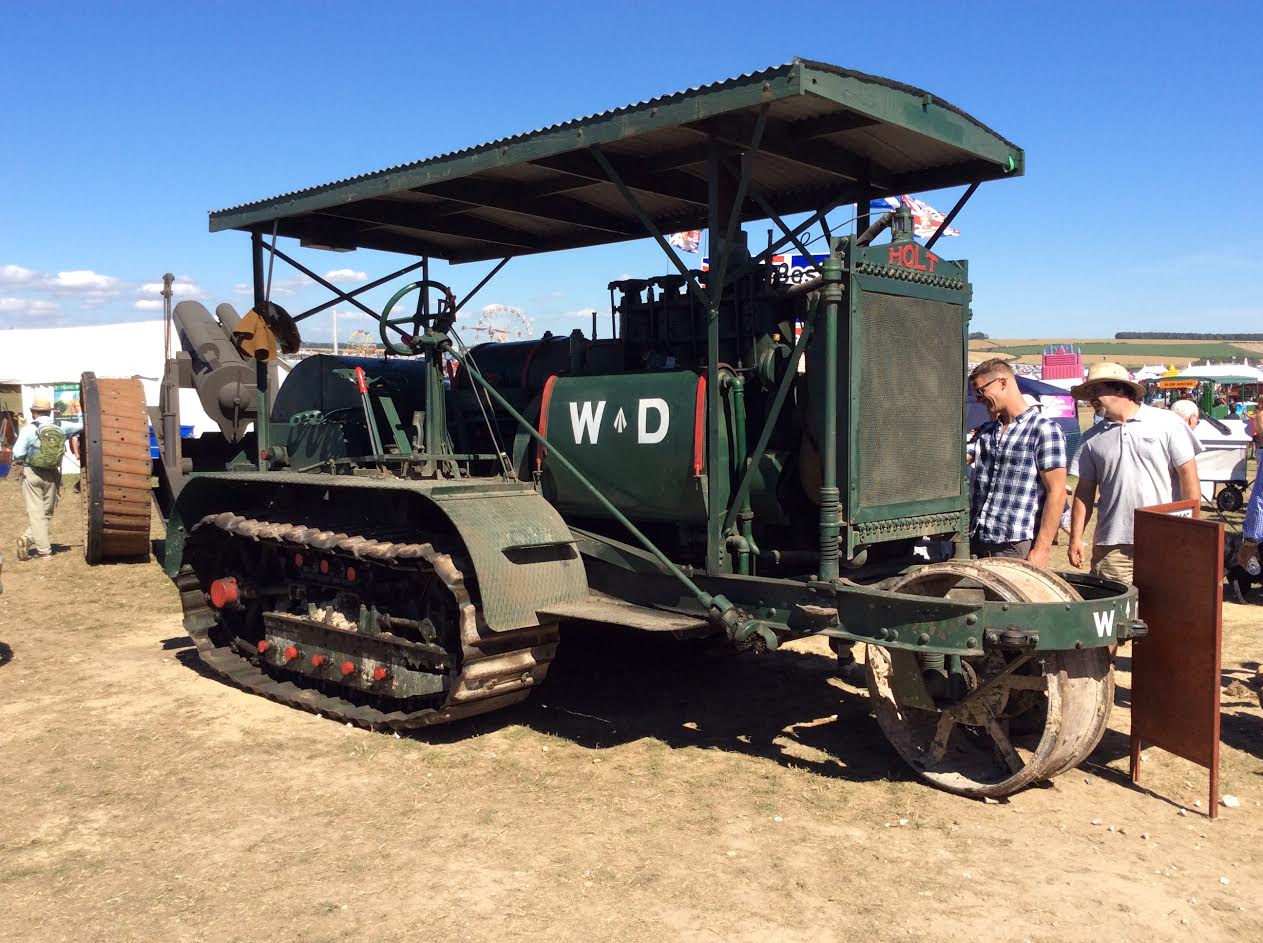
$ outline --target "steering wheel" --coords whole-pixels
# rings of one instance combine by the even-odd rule
[[[423,280],[408,284],[395,293],[383,308],[379,322],[381,340],[386,351],[399,355],[417,354],[422,349],[418,339],[427,330],[447,331],[454,319],[455,297],[450,288],[434,280]],[[412,315],[393,318],[389,315],[395,306],[404,296],[416,290],[418,294],[416,310]],[[439,296],[429,304],[428,313],[423,313],[424,302],[430,298],[431,291]],[[391,336],[392,332],[400,337],[403,343],[397,343]]]

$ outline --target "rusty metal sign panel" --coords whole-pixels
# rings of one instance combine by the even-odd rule
[[[1199,502],[1190,500],[1136,510],[1134,580],[1139,592],[1139,617],[1148,624],[1149,635],[1132,649],[1131,778],[1139,782],[1139,755],[1143,743],[1154,745],[1210,769],[1209,815],[1217,817],[1220,726],[1220,694],[1224,533],[1221,524],[1199,518]]]

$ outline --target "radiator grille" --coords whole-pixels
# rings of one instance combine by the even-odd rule
[[[964,389],[964,370],[961,305],[865,291],[861,296],[859,336],[860,370],[858,426],[859,506],[869,508],[907,501],[959,497],[960,490]]]

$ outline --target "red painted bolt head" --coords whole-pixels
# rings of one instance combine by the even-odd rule
[[[356,667],[352,661],[348,660],[344,660],[340,666],[341,673],[345,676],[354,673]]]
[[[257,643],[257,651],[261,654],[266,653],[271,647],[271,643],[266,640],[262,640]]]
[[[227,577],[213,581],[209,589],[210,600],[213,606],[220,608],[236,603],[239,599],[239,588],[235,577]]]
[[[293,559],[295,566],[302,567],[304,563],[304,555],[297,551],[294,555]]]
[[[318,654],[316,654],[311,656],[310,660],[313,667],[319,667],[323,665],[326,660],[325,656]]]
[[[326,559],[321,559],[319,565],[319,570],[322,575],[327,575],[329,571],[329,561]]]
[[[284,656],[287,661],[291,661],[298,657],[298,649],[294,646],[288,646],[284,651]]]
[[[348,581],[355,581],[357,576],[357,572],[354,566],[346,566],[345,576]]]
[[[388,669],[382,666],[378,666],[373,669],[372,675],[373,681],[380,682],[386,679],[389,675]]]

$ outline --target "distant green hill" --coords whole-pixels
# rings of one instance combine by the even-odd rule
[[[1227,342],[1201,341],[1162,343],[1153,343],[1141,341],[1119,341],[1082,342],[1074,344],[1086,355],[1112,355],[1143,356],[1162,361],[1196,359],[1227,360],[1243,358],[1258,359],[1259,354]],[[993,340],[995,351],[1009,353],[1016,356],[1039,355],[1044,351],[1045,344],[1007,345],[1003,341]]]

